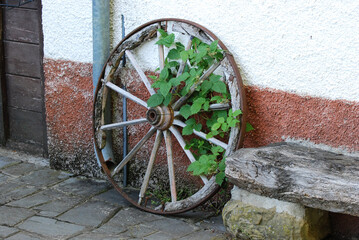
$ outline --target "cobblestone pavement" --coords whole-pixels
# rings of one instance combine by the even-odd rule
[[[0,239],[17,240],[48,239],[146,239],[160,240],[165,239],[228,239],[228,235],[225,230],[220,216],[213,217],[207,212],[193,211],[174,217],[166,217],[143,212],[133,207],[125,200],[105,181],[73,176],[65,172],[49,169],[46,159],[39,158],[15,153],[8,150],[0,149]]]

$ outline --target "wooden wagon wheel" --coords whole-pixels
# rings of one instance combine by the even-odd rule
[[[185,143],[192,138],[198,138],[214,146],[219,146],[225,149],[225,156],[231,153],[242,144],[245,127],[246,108],[244,92],[240,75],[236,64],[232,56],[222,42],[218,40],[218,47],[223,50],[223,59],[213,62],[201,75],[185,95],[173,99],[167,106],[163,104],[150,108],[146,102],[150,96],[156,94],[156,89],[152,87],[152,80],[147,76],[153,73],[152,62],[159,62],[159,69],[164,68],[166,52],[170,51],[162,45],[154,45],[159,38],[158,27],[169,33],[174,33],[176,38],[180,39],[187,50],[193,48],[193,38],[209,44],[218,38],[212,33],[198,24],[185,20],[168,18],[151,21],[137,28],[125,37],[113,50],[103,69],[95,94],[93,119],[94,125],[95,148],[102,167],[111,182],[115,187],[126,199],[139,208],[150,212],[162,214],[174,214],[189,210],[203,203],[216,193],[220,187],[215,180],[215,175],[193,177],[186,170],[189,164],[195,161],[198,154],[187,148]],[[207,139],[205,130],[198,131],[194,130],[191,136],[182,136],[182,130],[186,125],[185,120],[179,111],[182,106],[187,103],[198,86],[214,72],[221,75],[230,95],[230,103],[215,103],[210,105],[207,112],[198,112],[193,118],[202,114],[210,114],[216,111],[241,109],[240,123],[230,129],[229,134],[222,138],[211,137]],[[122,158],[122,148],[124,132],[123,127],[128,127],[130,152]],[[183,72],[186,66],[191,64],[187,61],[178,60],[178,66],[174,67],[178,78]],[[105,145],[112,143],[112,156],[105,159],[103,154]],[[124,165],[128,166],[129,179],[125,187],[122,179]],[[128,119],[123,119],[124,102],[123,97],[127,98]],[[190,184],[188,190],[181,185]],[[171,91],[180,89],[181,85]]]

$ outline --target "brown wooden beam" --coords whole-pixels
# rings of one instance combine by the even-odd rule
[[[241,188],[260,195],[302,204],[310,207],[338,213],[342,213],[359,216],[359,157],[348,156],[335,153],[314,148],[304,147],[297,144],[286,144],[286,143],[257,148],[240,149],[226,159],[226,175],[230,181]]]

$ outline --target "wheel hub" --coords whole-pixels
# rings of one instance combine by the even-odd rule
[[[157,106],[159,107],[151,108],[149,109],[146,114],[146,119],[147,117],[148,122],[156,128],[161,130],[165,130],[169,128],[172,124],[174,119],[174,112],[172,108],[171,107],[163,106]]]

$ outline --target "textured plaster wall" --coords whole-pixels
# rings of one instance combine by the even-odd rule
[[[359,101],[359,27],[359,1],[333,1],[249,1],[245,0],[233,1],[221,1],[217,0],[197,1],[147,0],[142,1],[126,0],[115,0],[113,5],[114,11],[113,22],[115,44],[121,39],[121,13],[125,18],[126,33],[151,19],[167,17],[174,17],[188,19],[203,25],[215,33],[227,46],[234,55],[236,61],[239,65],[244,80],[247,84],[287,91],[303,95],[308,95],[332,99],[344,99],[352,101]]]
[[[44,41],[44,58],[69,60],[79,62],[83,62],[92,63],[92,0],[63,1],[59,0],[42,0],[43,9],[42,10],[42,18]]]

